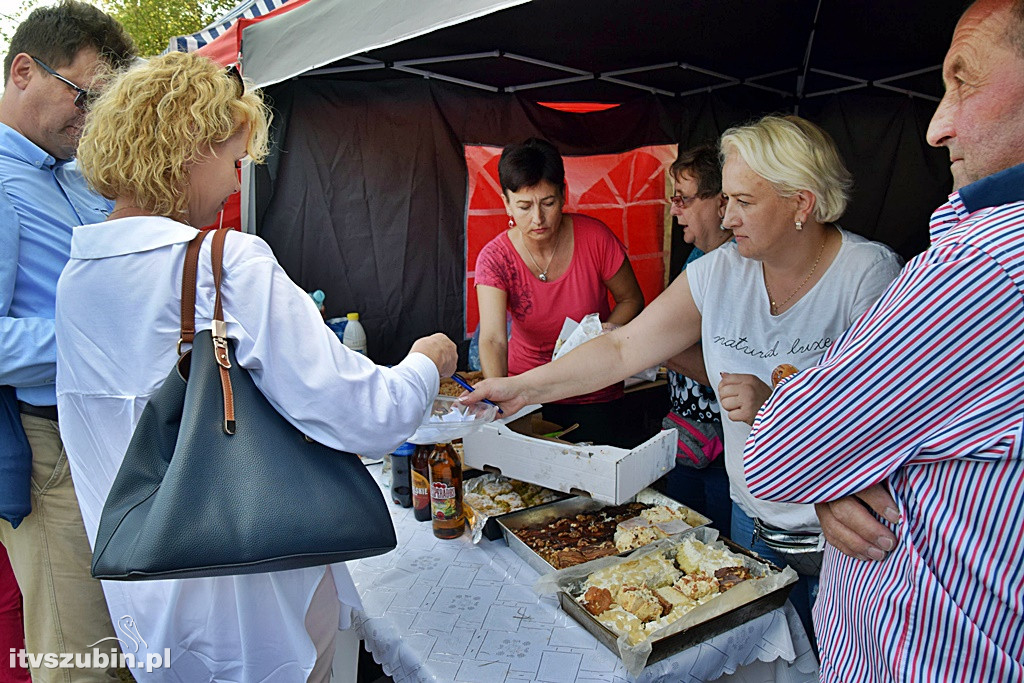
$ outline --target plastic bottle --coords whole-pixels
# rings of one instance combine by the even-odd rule
[[[367,355],[366,335],[362,326],[359,322],[359,313],[352,312],[347,314],[348,321],[344,328],[343,337],[343,344],[347,347],[363,355]]]
[[[391,494],[393,502],[403,507],[411,507],[413,503],[412,498],[411,471],[411,460],[416,448],[413,444],[404,443],[394,451],[391,458],[392,465],[391,480]]]
[[[321,313],[323,313],[324,309],[325,293],[321,290],[318,289],[308,293]]]
[[[417,521],[431,521],[429,474],[429,458],[433,450],[433,445],[418,445],[411,460],[411,475],[414,516]]]

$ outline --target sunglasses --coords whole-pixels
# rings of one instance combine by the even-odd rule
[[[74,103],[78,109],[85,111],[88,107],[97,97],[99,93],[82,88],[70,80],[63,76],[39,59],[33,56],[32,58],[39,67],[71,88],[76,92]]]

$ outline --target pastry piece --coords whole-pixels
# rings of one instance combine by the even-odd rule
[[[620,523],[614,535],[614,543],[619,552],[623,552],[635,549],[646,545],[666,536],[666,535],[653,526],[640,526],[634,525],[630,527]]]
[[[665,614],[679,610],[678,616],[683,611],[687,611],[697,604],[673,586],[665,586],[659,588],[654,591],[657,596],[665,603],[669,604],[669,609]]]
[[[723,549],[715,549],[691,538],[682,538],[679,544],[676,555],[676,563],[680,569],[687,574],[702,573],[713,575],[716,570],[721,568],[743,565],[742,557]]]
[[[681,577],[674,582],[673,587],[689,599],[699,601],[703,598],[719,592],[719,587],[717,579],[702,573],[693,573]]]
[[[493,481],[484,483],[481,487],[482,493],[492,498],[496,497],[503,494],[513,493],[513,486],[506,480],[500,479]]]
[[[626,635],[629,643],[634,645],[642,641],[646,636],[642,623],[637,617],[616,605],[595,618],[614,633]]]
[[[738,584],[746,580],[754,578],[749,569],[744,566],[734,566],[732,567],[724,567],[719,569],[714,572],[714,576],[718,580],[720,592],[724,592]]]
[[[487,516],[501,515],[509,511],[507,507],[496,503],[486,496],[480,494],[470,493],[465,493],[463,499],[464,504],[471,506],[475,511]]]
[[[671,536],[693,528],[688,522],[682,519],[676,519],[664,522],[659,522],[654,525],[664,536]]]
[[[609,540],[597,545],[584,545],[580,547],[573,547],[552,551],[541,552],[541,557],[550,564],[557,569],[562,569],[602,557],[618,554],[618,549]]]
[[[499,504],[506,506],[509,511],[513,511],[522,509],[525,507],[525,503],[519,495],[513,491],[511,492],[500,494],[494,497],[494,501]]]
[[[656,588],[672,584],[680,575],[672,561],[660,554],[652,554],[644,557],[603,568],[591,574],[587,580],[587,585],[596,585],[616,590],[622,585],[645,585],[652,588]]]
[[[774,368],[771,374],[772,388],[776,386],[784,379],[797,373],[798,369],[794,366],[790,364],[781,364]]]
[[[604,588],[592,586],[585,593],[581,601],[582,604],[587,611],[596,616],[600,615],[609,609],[613,602],[611,592]]]
[[[646,587],[633,585],[623,585],[615,597],[615,601],[625,610],[635,616],[644,623],[662,617],[663,608],[657,597]]]
[[[681,513],[665,505],[657,505],[641,512],[640,516],[652,523],[667,522],[682,519]]]

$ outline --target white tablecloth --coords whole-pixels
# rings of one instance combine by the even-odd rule
[[[347,563],[364,604],[364,612],[355,614],[355,624],[369,652],[395,682],[432,681],[447,683],[497,683],[516,681],[570,683],[734,680],[753,683],[818,681],[817,663],[796,613],[789,604],[648,667],[634,680],[616,656],[561,610],[555,597],[537,595],[531,588],[539,575],[509,549],[502,539],[471,544],[468,534],[452,541],[434,538],[429,522],[416,522],[411,509],[390,505],[398,539],[397,549],[385,555]],[[380,466],[370,468],[376,477]]]

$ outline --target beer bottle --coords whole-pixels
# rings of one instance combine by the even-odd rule
[[[436,537],[446,539],[457,538],[463,533],[465,522],[462,500],[463,496],[461,460],[451,443],[438,443],[429,457],[429,474],[431,509],[433,532]]]
[[[431,515],[429,473],[429,458],[433,450],[433,445],[418,445],[412,458],[411,479],[414,514],[416,521],[431,521]]]

